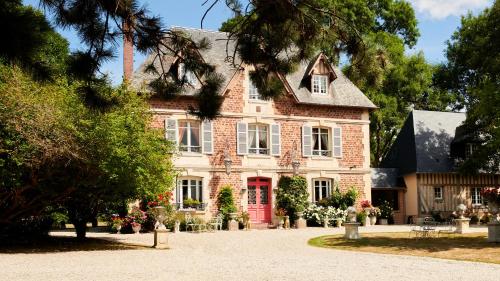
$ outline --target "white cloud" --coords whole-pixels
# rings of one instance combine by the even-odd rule
[[[489,6],[491,0],[410,0],[417,12],[422,13],[429,16],[433,19],[440,20],[445,18],[449,16],[458,16],[466,14],[470,10],[474,11]]]

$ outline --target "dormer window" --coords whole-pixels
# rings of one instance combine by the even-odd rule
[[[467,143],[465,146],[465,159],[469,159],[472,155],[477,149],[477,145],[472,143]]]
[[[249,79],[249,99],[252,100],[262,100],[262,99],[258,90],[254,83],[253,83],[251,79]]]
[[[318,75],[314,74],[316,75],[312,75],[312,93],[315,94],[327,95],[328,76],[326,75]]]
[[[178,67],[178,76],[179,80],[183,80],[190,85],[194,87],[196,87],[198,84],[198,79],[194,73],[192,71],[188,70],[185,69],[185,65],[184,63],[180,63]]]

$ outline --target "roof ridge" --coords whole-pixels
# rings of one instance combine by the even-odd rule
[[[466,112],[460,112],[450,111],[446,111],[430,110],[421,110],[413,109],[412,112],[426,112],[443,113],[449,113],[462,114],[466,114]]]
[[[214,30],[198,28],[189,27],[177,26],[173,25],[172,24],[171,29],[182,29],[186,30],[197,31],[209,33],[227,34],[227,32],[225,32]]]

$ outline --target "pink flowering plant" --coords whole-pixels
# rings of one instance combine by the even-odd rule
[[[146,212],[145,212],[141,210],[137,207],[133,207],[128,217],[128,220],[132,226],[136,226],[145,222],[147,218]]]
[[[500,188],[488,187],[490,188],[483,188],[481,191],[481,195],[487,202],[495,204],[500,205]]]
[[[371,208],[372,206],[371,202],[368,200],[362,200],[360,203],[362,208],[364,209],[367,208]]]

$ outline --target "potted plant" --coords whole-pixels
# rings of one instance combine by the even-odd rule
[[[147,217],[145,212],[139,209],[138,207],[134,206],[131,211],[129,215],[130,223],[135,234],[139,233],[141,229],[141,224],[145,221]]]
[[[492,214],[492,218],[494,223],[500,223],[499,213],[500,203],[500,188],[496,188],[490,187],[492,188],[483,188],[481,191],[481,196],[487,201],[488,205],[488,209],[491,214]]]
[[[284,217],[286,214],[286,210],[282,208],[277,208],[275,212],[275,214],[278,220],[278,229],[282,229],[283,227],[284,221]]]
[[[369,215],[370,223],[371,225],[375,225],[377,221],[377,217],[380,217],[381,213],[380,214],[380,209],[376,207],[372,207],[370,210]]]
[[[380,213],[380,224],[382,225],[386,225],[388,224],[388,220],[393,214],[393,209],[388,201],[384,201],[380,207],[379,205]]]
[[[115,230],[116,228],[117,233],[120,233],[122,226],[124,222],[124,219],[119,217],[120,216],[113,216],[112,219],[112,226]]]
[[[184,200],[183,201],[183,208],[190,209],[197,209],[200,204],[199,200],[188,198]]]

